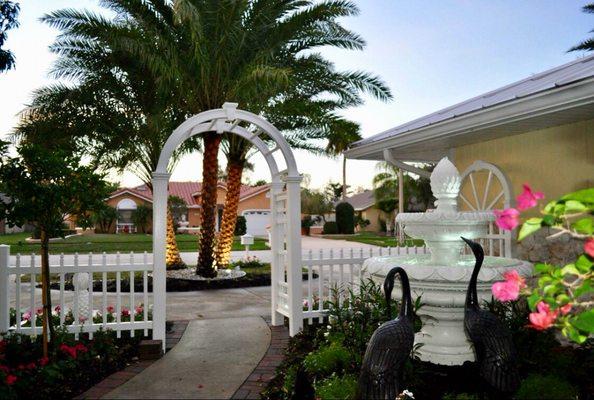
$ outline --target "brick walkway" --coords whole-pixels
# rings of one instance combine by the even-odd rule
[[[284,358],[284,353],[287,347],[289,338],[288,328],[284,326],[270,326],[270,319],[264,318],[270,327],[271,333],[271,342],[267,351],[256,367],[233,396],[232,399],[259,399],[262,391],[273,378],[275,374],[275,370],[280,364]]]
[[[141,372],[157,360],[144,360],[142,361],[137,361],[123,369],[109,376],[85,392],[75,398],[76,399],[99,399],[119,386],[123,384]],[[171,350],[180,340],[184,332],[188,325],[189,321],[185,320],[186,321],[174,321],[171,330],[166,335],[166,351]]]

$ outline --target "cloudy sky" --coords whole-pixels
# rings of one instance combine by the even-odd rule
[[[348,111],[347,116],[361,124],[363,137],[367,137],[452,104],[583,56],[578,53],[567,53],[568,48],[587,37],[594,24],[594,15],[581,13],[585,1],[565,0],[438,0],[421,2],[398,0],[362,0],[356,2],[361,9],[360,16],[344,19],[344,25],[362,35],[368,43],[364,52],[343,51],[323,49],[323,53],[341,69],[348,70],[362,69],[381,75],[396,96],[389,104],[367,99],[365,105]],[[16,122],[16,115],[30,99],[32,90],[49,82],[46,74],[54,58],[48,49],[57,32],[37,21],[43,14],[59,8],[80,8],[99,9],[95,0],[21,0],[20,28],[10,31],[7,45],[16,55],[17,69],[0,75],[0,137],[10,132]],[[341,178],[341,161],[296,152],[300,172],[311,175],[311,187],[322,187],[329,181],[338,182]],[[348,161],[347,178],[352,186],[370,187],[376,163],[368,161]],[[189,155],[179,163],[173,175],[174,180],[198,180],[201,175],[201,155]],[[267,179],[269,175],[262,157],[254,156],[256,168],[250,175],[251,180]],[[111,177],[126,186],[139,183],[131,173]]]

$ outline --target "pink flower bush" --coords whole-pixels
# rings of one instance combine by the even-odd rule
[[[531,327],[537,330],[545,330],[549,328],[553,325],[558,314],[558,311],[551,311],[549,305],[542,301],[537,304],[537,312],[529,313],[530,327]]]
[[[495,210],[493,211],[496,217],[496,221],[495,222],[498,227],[503,230],[512,230],[518,226],[520,222],[520,212],[513,208],[502,210]]]
[[[589,237],[591,238],[587,239],[584,245],[584,252],[591,257],[594,258],[594,237]]]
[[[523,184],[523,192],[516,197],[517,203],[517,209],[521,211],[526,210],[530,208],[535,207],[540,199],[544,199],[544,194],[541,192],[533,192],[530,186],[526,184]]]
[[[516,270],[512,270],[504,273],[504,277],[505,281],[501,282],[497,282],[492,285],[492,291],[493,295],[497,300],[502,301],[513,301],[518,299],[520,292],[520,290],[526,287],[525,279],[519,275],[519,274]]]

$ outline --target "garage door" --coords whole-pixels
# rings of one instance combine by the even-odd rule
[[[246,218],[247,232],[248,233],[254,236],[266,236],[267,234],[266,228],[270,225],[270,210],[246,210],[241,214]]]

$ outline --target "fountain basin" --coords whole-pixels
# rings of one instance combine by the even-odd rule
[[[421,360],[443,365],[460,365],[467,361],[474,361],[474,353],[464,331],[464,306],[468,283],[471,276],[475,261],[473,256],[460,256],[459,260],[453,265],[434,263],[429,255],[412,255],[392,257],[373,257],[365,261],[363,267],[363,275],[382,285],[389,270],[398,265],[405,269],[409,277],[413,299],[422,295],[422,303],[426,303],[418,312],[423,322],[423,330],[415,335],[415,343],[424,343],[419,351]],[[531,276],[533,269],[530,263],[515,259],[487,256],[478,277],[477,292],[481,300],[491,300],[491,284],[504,279],[503,274],[508,271],[515,270],[523,277]],[[393,296],[396,300],[400,300],[401,292],[396,281]]]

